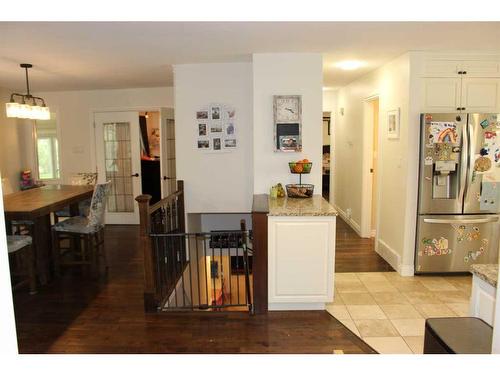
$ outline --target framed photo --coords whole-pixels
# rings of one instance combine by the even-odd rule
[[[235,133],[235,127],[233,122],[230,122],[226,125],[225,130],[225,135],[228,136],[233,136]]]
[[[198,135],[201,136],[207,136],[207,124],[205,123],[199,123],[198,126]]]
[[[237,143],[236,139],[225,139],[224,142],[224,148],[236,148]]]
[[[400,112],[398,107],[397,109],[393,110],[387,112],[387,138],[390,139],[399,139],[400,127]]]
[[[298,148],[300,143],[300,136],[298,135],[288,135],[284,136],[280,136],[279,139],[280,150],[283,151],[295,152]]]
[[[222,133],[223,131],[223,127],[221,123],[212,123],[210,126],[210,133]]]
[[[221,149],[221,138],[213,138],[212,140],[213,144],[213,148],[212,149],[216,151],[222,150]]]
[[[214,120],[220,120],[221,118],[221,107],[219,106],[215,106],[211,107],[211,119]]]
[[[210,140],[206,139],[206,140],[199,139],[197,142],[197,148],[201,150],[209,150],[210,148]]]
[[[208,119],[208,111],[203,110],[205,111],[197,111],[196,114],[196,119]]]
[[[227,117],[228,119],[233,120],[235,117],[235,110],[233,109],[226,109]]]

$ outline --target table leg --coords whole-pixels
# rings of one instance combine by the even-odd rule
[[[33,244],[34,246],[36,267],[39,279],[41,285],[46,285],[49,280],[49,269],[51,254],[51,228],[50,215],[46,215],[35,218],[33,232]]]

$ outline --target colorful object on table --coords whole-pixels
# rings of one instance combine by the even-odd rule
[[[482,121],[481,122],[480,124],[483,129],[486,129],[489,125],[489,123],[487,119],[486,119]]]
[[[25,170],[21,172],[20,177],[20,189],[22,190],[26,190],[35,187],[35,185],[34,181],[31,176],[31,170]]]
[[[271,195],[270,193],[271,198],[280,198],[285,197],[285,191],[281,183],[278,183],[278,184],[271,187]]]

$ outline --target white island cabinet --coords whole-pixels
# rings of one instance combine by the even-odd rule
[[[325,304],[333,301],[334,279],[335,233],[336,217],[337,213],[333,207],[319,195],[311,198],[300,199],[294,198],[285,198],[269,199],[268,229],[268,310],[325,310]]]

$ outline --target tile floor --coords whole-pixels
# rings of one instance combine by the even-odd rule
[[[441,317],[468,316],[469,302],[472,280],[472,276],[426,276],[404,277],[395,272],[369,272],[365,273],[335,273],[335,298],[332,304],[327,305],[327,311],[381,354],[420,354],[423,350],[424,327],[426,318]]]

